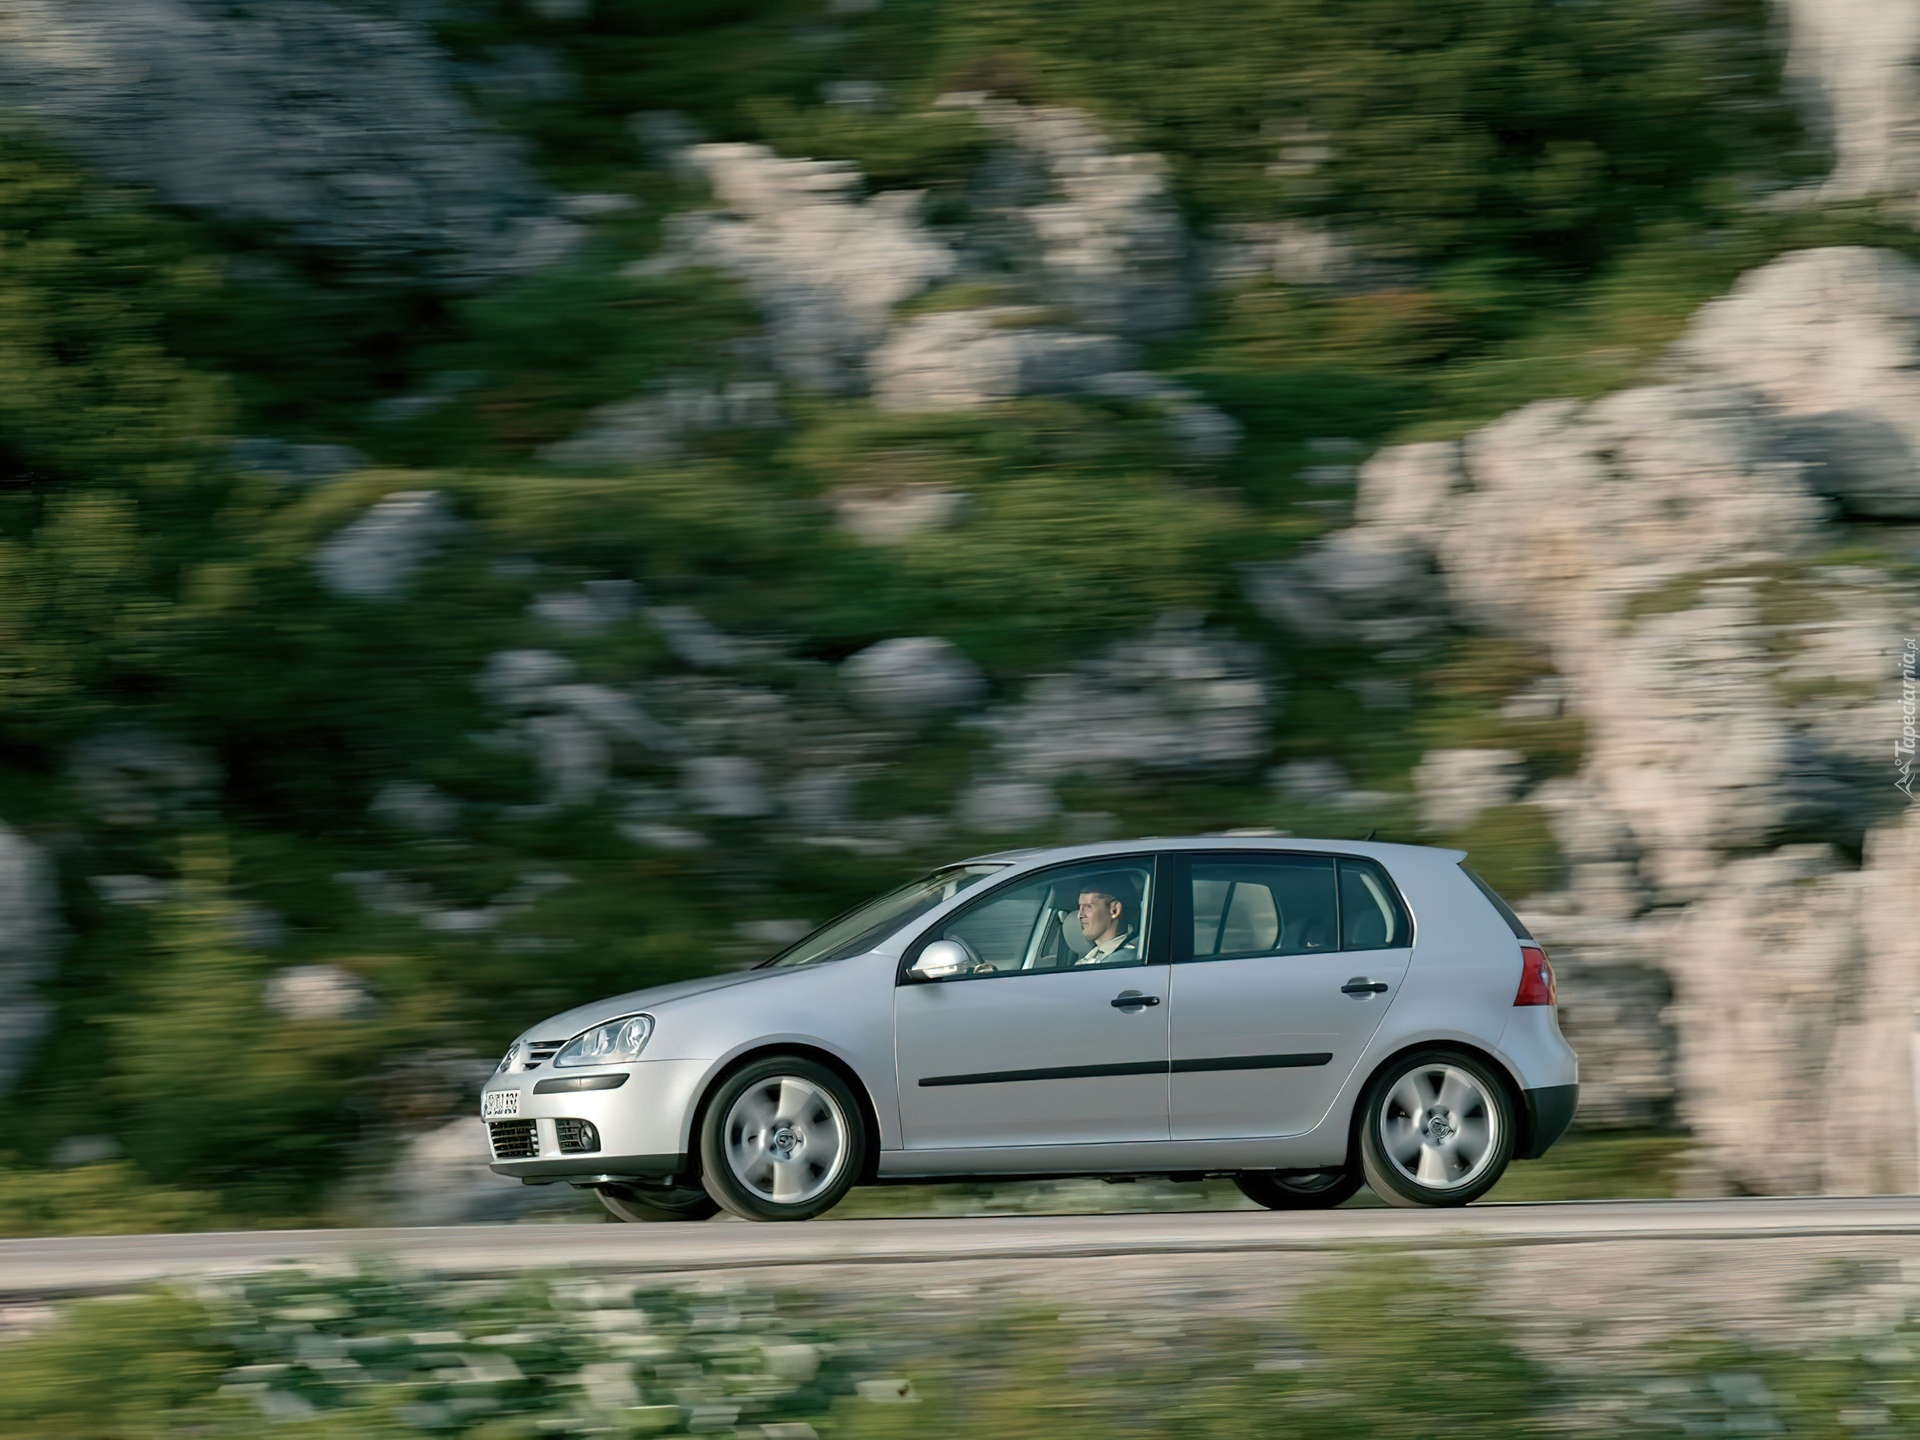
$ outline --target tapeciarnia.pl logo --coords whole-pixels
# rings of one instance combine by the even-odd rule
[[[1920,710],[1920,642],[1910,636],[1906,641],[1901,660],[1902,695],[1901,700],[1902,723],[1900,737],[1895,746],[1895,758],[1898,775],[1897,786],[1911,801],[1916,795],[1916,783],[1920,778],[1916,771],[1916,754],[1917,714]]]

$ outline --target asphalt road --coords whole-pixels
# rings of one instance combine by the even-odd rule
[[[1108,1256],[1150,1256],[1163,1265],[1189,1257],[1333,1250],[1355,1245],[1401,1244],[1420,1251],[1489,1245],[1527,1247],[1625,1242],[1656,1247],[1729,1240],[1753,1241],[1920,1235],[1920,1197],[1491,1205],[1435,1212],[1368,1209],[1297,1213],[1223,1212],[861,1220],[759,1226],[731,1221],[655,1225],[569,1224],[256,1232],[15,1240],[0,1242],[0,1295],[19,1297],[117,1291],[161,1278],[258,1272],[284,1265],[335,1265],[373,1258],[408,1270],[457,1277],[488,1277],[528,1268],[584,1267],[626,1275],[667,1275],[825,1266],[939,1266],[988,1260],[1002,1264]]]

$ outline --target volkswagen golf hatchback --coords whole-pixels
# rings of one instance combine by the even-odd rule
[[[755,1220],[800,1220],[825,1212],[857,1184],[1041,1176],[1231,1176],[1248,1196],[1274,1209],[1335,1206],[1365,1184],[1394,1205],[1462,1205],[1486,1193],[1513,1159],[1538,1157],[1567,1129],[1577,1101],[1577,1058],[1559,1032],[1550,962],[1512,911],[1449,850],[1349,841],[1202,837],[995,854],[938,869],[844,914],[754,969],[625,994],[542,1020],[514,1042],[481,1096],[495,1171],[529,1182],[593,1187],[611,1213],[628,1220],[702,1219],[723,1208]]]

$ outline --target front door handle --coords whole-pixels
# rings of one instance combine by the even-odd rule
[[[1122,994],[1110,1002],[1112,1008],[1127,1009],[1146,1006],[1158,1006],[1161,1002],[1159,997],[1130,991]]]
[[[1342,994],[1355,996],[1387,993],[1390,987],[1386,982],[1370,982],[1364,977],[1354,977],[1341,987]]]

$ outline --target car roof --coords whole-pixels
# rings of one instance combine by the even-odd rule
[[[1151,836],[1056,847],[1014,849],[975,856],[958,863],[1000,863],[1025,870],[1056,862],[1165,851],[1218,850],[1302,851],[1345,854],[1385,861],[1399,859],[1458,864],[1468,852],[1456,849],[1361,840],[1296,836],[1280,831],[1240,832],[1183,836]]]

